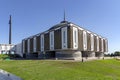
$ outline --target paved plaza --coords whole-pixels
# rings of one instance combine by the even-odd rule
[[[22,80],[22,79],[10,73],[0,69],[0,80]]]

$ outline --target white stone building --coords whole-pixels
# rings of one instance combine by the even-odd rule
[[[0,44],[0,54],[9,54],[9,52],[12,54],[14,54],[15,49],[14,51],[14,45],[12,44]]]

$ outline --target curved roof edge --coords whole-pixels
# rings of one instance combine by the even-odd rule
[[[53,26],[47,30],[45,31],[32,36],[30,36],[26,38],[22,39],[23,40],[30,39],[28,38],[33,38],[34,36],[38,36],[42,34],[47,33],[50,31],[54,30],[58,28],[61,28],[61,26],[66,25],[70,26],[74,26],[82,30],[84,30],[88,32],[88,33],[92,33],[94,35],[99,36],[105,39],[108,39],[104,37],[100,35],[99,35],[96,33],[82,27],[78,25],[77,25],[74,23],[66,21],[63,21],[61,22],[60,23]]]

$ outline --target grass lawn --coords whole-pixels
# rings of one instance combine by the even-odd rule
[[[16,60],[10,61],[0,61],[0,68],[12,73],[18,76],[19,76],[25,80],[120,80],[120,61],[113,59],[109,60],[99,60],[84,62],[78,62],[62,61],[45,60],[20,60],[14,61]]]

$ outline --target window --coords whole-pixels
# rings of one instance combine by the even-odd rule
[[[65,42],[66,39],[66,35],[65,37],[66,32],[64,30],[63,32],[63,42],[66,43],[66,40]]]
[[[101,39],[101,48],[102,50],[101,51],[103,52],[103,39]]]
[[[91,35],[91,51],[95,50],[94,49],[94,38],[92,33]]]
[[[44,51],[44,35],[41,35],[41,40],[40,38],[41,42],[41,51]]]
[[[23,47],[23,54],[25,51],[25,41],[24,40],[22,45]]]
[[[62,42],[62,49],[67,49],[67,27],[63,27],[61,30]]]
[[[33,42],[34,47],[33,48],[35,53],[36,51],[36,37],[34,37],[34,44]]]
[[[105,50],[106,48],[105,52],[109,51],[108,50],[108,41],[109,40],[105,39],[105,44],[104,42],[105,46]]]
[[[78,48],[78,29],[75,27],[73,27],[73,48],[76,49]]]
[[[53,34],[51,34],[51,45],[53,45]]]
[[[42,43],[41,43],[43,47],[44,45],[44,38],[42,36]]]
[[[76,33],[76,29],[74,32],[74,35],[75,43],[77,42],[76,39],[76,35],[77,37]]]
[[[50,50],[54,50],[54,31],[53,31],[49,33],[50,39]]]
[[[27,44],[28,50],[28,54],[30,51],[30,39],[28,39]]]
[[[99,37],[97,35],[97,51],[99,51]]]
[[[85,31],[83,31],[83,45],[85,51],[87,48],[87,36]]]

